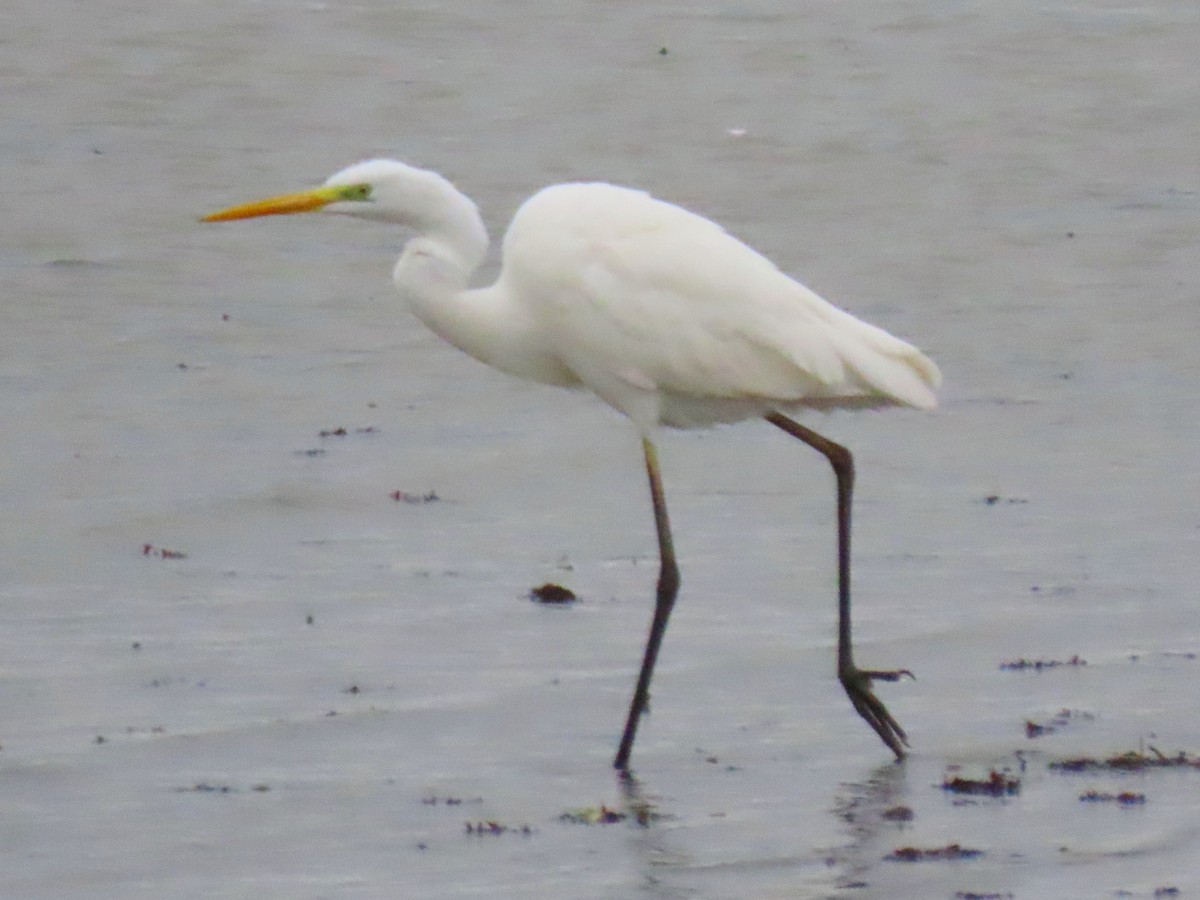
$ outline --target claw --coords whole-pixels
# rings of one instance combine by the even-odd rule
[[[855,669],[847,673],[841,674],[840,678],[854,707],[896,756],[897,760],[903,759],[908,742],[905,731],[871,690],[871,680],[897,681],[906,675],[915,680],[915,676],[908,670],[875,671]]]

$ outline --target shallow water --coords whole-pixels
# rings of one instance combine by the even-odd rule
[[[953,897],[957,892],[1025,898],[1190,895],[1200,889],[1200,776],[1191,770],[1062,775],[1047,763],[1074,755],[1200,751],[1197,696],[1200,388],[1196,327],[1200,11],[1193,4],[835,3],[781,11],[778,4],[323,4],[10,4],[3,31],[0,153],[9,182],[0,225],[0,413],[8,436],[0,468],[0,895],[18,897]],[[856,632],[864,665],[912,667],[919,680],[880,688],[915,745],[900,767],[853,713],[833,678],[833,485],[822,463],[761,424],[661,438],[684,584],[635,754],[636,784],[622,785],[609,768],[648,622],[656,559],[636,435],[594,399],[507,380],[442,345],[394,301],[387,271],[401,237],[383,227],[316,218],[201,227],[195,216],[227,203],[307,185],[356,158],[384,153],[441,169],[479,202],[494,234],[531,190],[555,180],[591,177],[636,184],[716,218],[835,302],[923,346],[947,375],[940,411],[822,416],[816,424],[857,452]],[[948,774],[983,777],[999,768],[1023,779],[1017,796],[961,799],[940,789]],[[649,823],[569,824],[561,813],[601,807],[652,810]],[[980,858],[906,863],[885,859],[899,847],[982,849]],[[545,580],[565,583],[584,598],[567,610],[533,605],[524,595]],[[1076,656],[1088,665],[1005,672],[1001,662]],[[1143,792],[1141,805],[1080,802],[1086,790]],[[1025,724],[1057,720],[1056,732],[1029,739]],[[475,835],[464,824],[492,821],[510,830]],[[396,503],[396,490],[439,500]]]

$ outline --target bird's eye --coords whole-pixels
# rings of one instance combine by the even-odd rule
[[[364,184],[349,185],[344,188],[342,194],[342,198],[347,201],[367,201],[371,199],[371,184],[362,183]]]

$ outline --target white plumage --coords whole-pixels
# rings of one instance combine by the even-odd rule
[[[782,415],[799,410],[889,406],[935,407],[940,375],[935,364],[912,345],[833,306],[709,220],[637,190],[600,183],[561,184],[540,190],[519,208],[504,238],[501,274],[491,287],[468,289],[469,279],[486,254],[488,238],[476,205],[439,174],[390,160],[371,160],[340,171],[319,188],[233,207],[205,218],[213,221],[320,209],[403,225],[415,231],[394,268],[394,282],[417,316],[436,333],[479,360],[512,374],[566,387],[585,387],[631,419],[642,433],[662,559],[655,618],[616,765],[626,765],[678,580],[657,458],[650,436],[655,426],[694,427],[761,416],[822,452],[832,462],[839,484],[839,675],[856,708],[899,757],[905,734],[869,688],[872,678],[894,680],[904,673],[860,670],[852,663],[849,620],[849,522],[853,464],[848,451]]]
[[[709,220],[640,191],[600,183],[556,185],[539,191],[519,208],[504,239],[502,275],[492,289],[536,324],[538,343],[559,362],[544,380],[562,384],[562,368],[629,417],[644,431],[657,424],[687,427],[759,416],[772,408],[899,405],[932,408],[940,377],[935,366],[913,346],[834,307]]]

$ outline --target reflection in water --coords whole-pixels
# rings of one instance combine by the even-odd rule
[[[691,895],[688,890],[667,880],[673,870],[690,868],[695,862],[691,854],[671,845],[671,830],[653,827],[656,823],[671,818],[660,811],[655,800],[647,794],[640,779],[626,769],[616,774],[617,780],[622,797],[622,810],[633,825],[629,833],[628,845],[631,851],[631,858],[636,861],[643,895],[658,900],[675,900]]]
[[[617,776],[628,833],[626,842],[630,860],[635,862],[643,895],[661,900],[701,896],[746,896],[750,884],[761,888],[765,876],[788,898],[825,898],[842,895],[843,890],[867,887],[873,865],[885,855],[879,844],[898,809],[909,809],[897,800],[906,790],[906,768],[901,762],[881,765],[864,782],[842,785],[831,813],[850,825],[851,842],[828,852],[812,852],[811,845],[816,834],[823,832],[825,815],[806,803],[773,818],[773,837],[781,830],[792,833],[793,844],[774,845],[774,840],[756,832],[759,823],[751,816],[721,814],[718,844],[704,849],[704,841],[691,812],[663,812],[660,796],[648,791],[643,781],[633,774]],[[737,835],[733,843],[727,843],[730,834]]]
[[[616,773],[619,787],[623,798],[623,810],[629,819],[642,827],[647,827],[652,823],[662,818],[662,814],[656,809],[655,803],[646,797],[639,779],[630,770],[621,770]]]
[[[837,881],[839,887],[845,889],[870,887],[870,873],[885,854],[880,848],[880,833],[894,831],[896,821],[911,816],[911,810],[901,801],[906,792],[906,765],[902,762],[891,762],[878,767],[866,781],[842,784],[833,812],[846,824],[850,842],[830,854],[830,861],[841,873]]]

